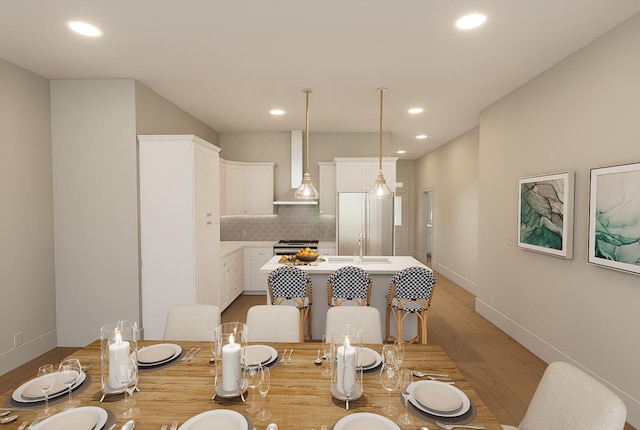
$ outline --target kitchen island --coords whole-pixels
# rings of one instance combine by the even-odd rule
[[[353,266],[360,267],[371,275],[372,281],[371,306],[377,308],[380,313],[383,339],[386,314],[386,296],[388,292],[391,279],[394,274],[407,267],[418,266],[432,270],[411,256],[365,256],[362,263],[355,263],[354,258],[349,256],[326,256],[324,260],[310,265],[299,265],[295,266],[310,274],[312,284],[312,334],[314,339],[320,339],[325,332],[326,313],[328,309],[327,281],[330,274],[334,271],[345,266]],[[403,337],[408,340],[417,334],[415,315],[409,315],[405,321],[403,328]],[[279,263],[279,256],[275,256],[261,268],[261,272],[267,274],[285,264]],[[391,333],[395,333],[396,329],[395,323],[392,318],[391,325]]]

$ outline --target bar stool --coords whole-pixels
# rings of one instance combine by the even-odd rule
[[[372,283],[370,275],[363,269],[353,266],[346,266],[336,270],[330,274],[327,284],[328,302],[328,306],[369,306],[370,302]]]
[[[303,342],[307,337],[312,340],[312,322],[311,317],[312,295],[312,285],[311,280],[308,274],[299,268],[292,266],[284,266],[276,269],[269,274],[267,281],[270,300],[273,305],[283,305],[296,306],[300,312],[300,341]],[[305,322],[306,321],[307,329],[305,332]]]
[[[408,341],[413,342],[419,340],[423,344],[427,344],[427,319],[433,291],[436,281],[432,271],[424,267],[415,266],[403,269],[392,277],[387,298],[386,334],[384,339],[403,339],[403,322],[408,315],[415,314],[418,326],[418,335]],[[390,335],[390,323],[391,313],[396,322],[397,330],[396,336]]]

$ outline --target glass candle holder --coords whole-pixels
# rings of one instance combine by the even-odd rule
[[[357,399],[361,397],[363,393],[362,378],[362,366],[360,365],[362,352],[362,329],[356,325],[348,324],[331,327],[330,333],[331,339],[331,354],[332,366],[330,391],[333,397],[345,401],[347,410],[349,409],[349,402]]]
[[[215,328],[213,338],[214,345],[213,350],[217,370],[216,393],[222,397],[227,397],[236,396],[244,392],[245,387],[243,383],[241,370],[245,360],[245,347],[247,343],[247,334],[248,332],[246,324],[239,322],[230,322],[222,324]]]
[[[122,320],[103,325],[100,330],[101,346],[101,385],[103,395],[101,401],[103,400],[105,395],[123,393],[125,389],[118,379],[118,372],[121,366],[126,365],[131,358],[137,359],[137,351],[138,329],[136,321]]]

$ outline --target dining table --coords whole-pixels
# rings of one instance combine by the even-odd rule
[[[362,373],[362,394],[358,399],[349,401],[349,409],[344,401],[333,396],[330,389],[331,379],[324,370],[330,360],[321,360],[321,364],[315,363],[323,344],[317,342],[289,343],[264,342],[255,344],[267,345],[277,351],[279,357],[270,366],[271,384],[263,407],[272,413],[268,421],[259,421],[257,413],[246,413],[246,405],[240,397],[213,396],[215,367],[210,342],[177,341],[172,343],[180,346],[183,356],[194,348],[201,348],[191,361],[174,360],[163,365],[139,370],[137,386],[139,390],[132,395],[139,413],[134,417],[136,430],[157,430],[177,422],[178,427],[194,416],[210,410],[227,409],[243,414],[249,424],[249,430],[266,429],[269,423],[276,423],[279,430],[308,429],[332,429],[337,422],[348,415],[363,412],[382,415],[382,407],[391,400],[400,412],[405,411],[399,389],[390,393],[381,386],[379,367]],[[499,423],[441,347],[437,345],[407,344],[401,368],[447,375],[459,390],[466,394],[471,404],[471,410],[464,423],[484,427],[488,430],[502,430]],[[109,411],[112,419],[103,429],[108,430],[114,423],[117,430],[128,420],[122,417],[123,394],[103,396],[101,385],[101,341],[97,340],[71,354],[70,358],[78,358],[86,370],[86,381],[73,392],[73,397],[81,402],[81,406],[101,407]],[[2,425],[2,429],[17,429],[20,423],[34,420],[43,406],[17,405],[12,400],[13,389],[2,394],[0,406],[17,408],[18,419],[12,423]],[[410,403],[408,407],[414,424],[402,424],[397,416],[387,417],[403,430],[438,429],[433,421]],[[138,342],[138,348],[168,342],[143,340]],[[285,349],[291,352],[291,362],[279,360]],[[382,344],[368,344],[365,347],[381,353]],[[415,376],[414,381],[422,380]]]

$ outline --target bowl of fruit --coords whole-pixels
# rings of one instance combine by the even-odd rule
[[[295,255],[296,259],[303,262],[312,262],[316,261],[318,257],[318,253],[317,252],[312,250],[308,247],[306,248],[301,248]]]

